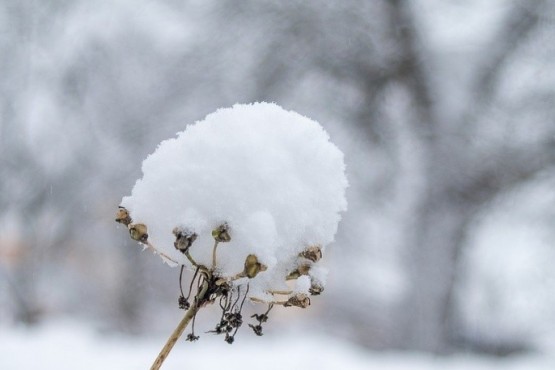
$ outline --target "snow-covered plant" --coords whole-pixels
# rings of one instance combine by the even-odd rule
[[[194,319],[199,309],[216,301],[222,311],[221,318],[211,333],[223,335],[226,342],[232,343],[239,327],[243,324],[242,309],[246,301],[265,305],[260,314],[253,315],[249,325],[257,335],[262,335],[262,324],[268,320],[268,313],[275,306],[307,308],[311,302],[309,297],[323,292],[326,272],[319,264],[326,246],[333,241],[342,211],[346,210],[345,190],[347,183],[342,152],[329,141],[329,136],[317,122],[273,104],[257,103],[218,110],[201,121],[189,126],[175,138],[164,141],[142,164],[143,178],[137,181],[130,196],[123,198],[115,220],[127,226],[131,238],[160,255],[164,262],[173,266],[181,266],[179,307],[188,311],[151,368],[158,369],[190,321]],[[183,291],[182,278],[184,267],[194,272],[187,294]],[[199,338],[192,332],[186,338],[192,341]]]

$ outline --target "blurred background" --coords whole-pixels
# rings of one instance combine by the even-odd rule
[[[176,304],[178,270],[167,267],[156,257],[141,250],[113,220],[118,204],[141,175],[141,162],[159,143],[217,108],[240,102],[271,101],[319,121],[346,156],[349,210],[343,217],[336,240],[324,258],[330,271],[325,294],[314,299],[309,310],[275,314],[280,325],[268,326],[269,337],[278,340],[289,323],[303,332],[321,333],[367,357],[387,352],[421,354],[431,359],[443,354],[485,357],[489,363],[555,350],[555,248],[555,0],[338,0],[334,1],[200,0],[132,1],[0,0],[0,333],[3,346],[46,325],[53,331],[60,322],[117,336],[121,342],[156,336],[152,358],[181,316]],[[266,336],[255,343],[262,349]],[[252,336],[245,327],[241,337]]]

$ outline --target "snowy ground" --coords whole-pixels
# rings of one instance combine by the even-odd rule
[[[369,370],[373,369],[388,370],[409,370],[430,369],[434,370],[475,369],[533,370],[552,369],[555,362],[555,356],[538,355],[498,360],[467,355],[439,358],[421,354],[368,352],[340,341],[322,336],[299,336],[288,334],[279,339],[266,336],[259,338],[243,336],[232,346],[206,335],[197,343],[179,341],[164,366],[163,370],[178,369],[251,369],[324,370],[328,369]],[[54,323],[34,330],[0,328],[0,370],[51,369],[78,369],[82,370],[95,369],[148,369],[166,338],[140,339],[100,334],[80,324],[70,323]]]

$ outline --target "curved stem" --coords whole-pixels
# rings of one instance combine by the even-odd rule
[[[209,272],[208,268],[206,266],[199,264],[193,259],[188,250],[187,250],[183,252],[184,254],[194,267],[195,267],[205,272]]]
[[[216,267],[217,263],[217,253],[216,255],[217,248],[219,244],[220,243],[216,240],[213,248],[212,263],[212,269],[213,271]]]
[[[209,287],[208,282],[204,281],[201,289],[198,293],[196,297],[195,302],[185,315],[171,335],[157,357],[152,366],[150,370],[159,370],[165,360],[173,348],[175,344],[180,337],[183,333],[189,323],[196,315],[200,307],[199,302],[203,301],[204,297],[207,292]]]

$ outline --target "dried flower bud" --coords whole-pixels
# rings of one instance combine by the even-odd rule
[[[175,227],[172,232],[176,236],[176,240],[174,243],[174,247],[178,250],[183,253],[187,252],[190,247],[197,237],[197,234],[189,230],[181,229],[183,228]]]
[[[226,222],[212,231],[212,235],[217,242],[228,242],[232,239],[231,238],[229,234],[229,228]]]
[[[251,318],[254,318],[261,323],[263,323],[267,322],[268,318],[268,315],[266,314],[255,314],[251,315]]]
[[[251,255],[248,255],[245,261],[244,268],[244,275],[248,277],[249,278],[254,278],[259,272],[268,270],[267,269],[267,267],[259,262],[257,257],[253,254],[249,254]]]
[[[320,246],[318,245],[313,245],[315,246],[310,246],[298,255],[301,257],[303,257],[310,260],[310,261],[315,262],[319,261],[322,257],[322,251]]]
[[[311,266],[307,264],[304,264],[300,266],[295,270],[293,271],[286,277],[286,280],[292,280],[296,279],[301,276],[306,275],[309,273]]]
[[[312,281],[311,286],[309,289],[310,294],[316,296],[316,295],[320,295],[324,290],[324,287],[319,283]]]
[[[178,305],[180,310],[181,309],[188,310],[190,308],[190,304],[184,296],[179,296],[178,301]]]
[[[130,235],[132,239],[140,242],[145,243],[146,242],[148,238],[147,229],[146,225],[142,224],[138,223],[140,224],[129,224],[128,226]]]
[[[126,226],[128,226],[132,221],[131,217],[130,217],[128,212],[125,208],[120,206],[117,211],[115,220],[116,222],[124,224]]]
[[[249,327],[251,327],[256,335],[258,336],[262,336],[263,334],[263,329],[261,325],[260,324],[256,325],[249,324]]]
[[[199,338],[199,336],[195,336],[193,333],[189,333],[186,338],[186,342],[187,341],[193,342],[198,340]]]
[[[306,308],[310,305],[310,298],[305,294],[301,293],[293,296],[289,298],[287,302],[284,305],[284,307],[295,306],[295,307]]]

